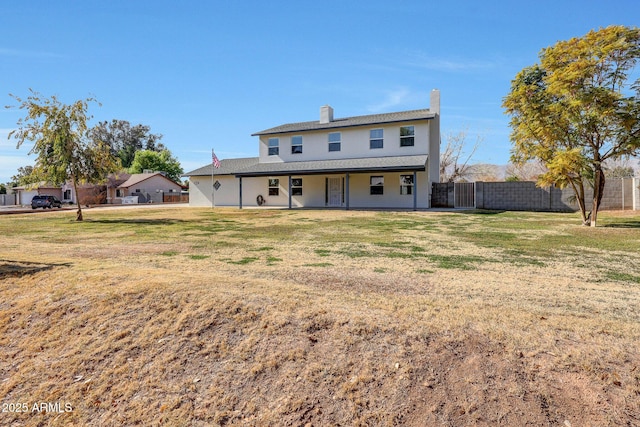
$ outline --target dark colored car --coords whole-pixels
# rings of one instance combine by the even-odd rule
[[[62,204],[61,201],[54,196],[48,195],[37,195],[32,198],[31,206],[33,210],[34,209],[41,207],[44,209],[49,208],[56,207],[61,208]]]

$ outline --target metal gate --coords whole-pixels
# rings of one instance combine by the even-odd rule
[[[475,183],[471,182],[472,183],[454,183],[454,208],[475,208]]]

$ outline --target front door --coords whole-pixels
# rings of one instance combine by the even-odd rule
[[[338,177],[339,178],[328,178],[327,182],[328,188],[328,203],[330,207],[338,207],[342,206],[342,201],[343,197],[342,196],[343,192],[342,185],[342,178]]]

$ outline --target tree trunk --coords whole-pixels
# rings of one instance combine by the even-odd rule
[[[580,211],[582,219],[584,225],[587,225],[588,221],[586,211],[586,204],[584,194],[584,185],[580,177],[579,185],[575,183],[573,179],[570,179],[570,183],[574,191],[576,198]]]
[[[73,186],[75,191],[78,210],[77,211],[77,216],[76,221],[83,221],[83,217],[80,200],[80,196],[78,191],[76,178],[72,177]]]
[[[593,201],[591,217],[591,221],[590,223],[591,227],[596,227],[598,210],[600,206],[604,191],[605,179],[604,171],[603,171],[601,166],[598,162],[595,168],[593,196]]]

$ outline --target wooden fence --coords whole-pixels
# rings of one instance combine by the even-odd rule
[[[163,193],[163,203],[188,203],[189,201],[189,194],[187,193],[182,194],[180,193]]]

